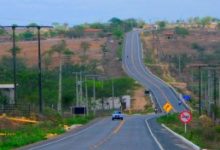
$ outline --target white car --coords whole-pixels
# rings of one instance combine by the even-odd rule
[[[118,119],[123,120],[123,113],[122,115],[121,111],[114,111],[114,113],[112,115],[112,120]]]

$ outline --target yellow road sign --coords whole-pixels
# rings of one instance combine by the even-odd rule
[[[168,102],[166,102],[163,107],[163,108],[168,114],[173,108],[173,106]]]

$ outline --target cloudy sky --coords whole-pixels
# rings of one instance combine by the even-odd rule
[[[188,18],[192,16],[211,16],[215,17],[220,18],[220,0],[0,0],[0,24],[3,25],[15,24],[24,25],[33,22],[43,25],[49,25],[54,22],[64,23],[68,23],[72,25],[89,22],[104,22],[108,20],[113,17],[118,17],[123,19],[128,18],[135,18],[142,19],[149,22],[150,21],[152,22],[157,20],[164,19],[171,21],[179,19],[184,19]]]

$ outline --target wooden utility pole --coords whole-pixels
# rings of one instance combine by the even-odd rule
[[[37,36],[38,36],[37,40],[38,38],[38,90],[39,108],[39,112],[42,113],[43,113],[43,105],[42,88],[42,76],[41,59],[41,44],[40,39],[41,41],[40,34],[40,30],[43,28],[54,28],[51,26],[45,26],[33,25],[23,26],[17,25],[13,25],[11,26],[0,26],[0,28],[11,28],[13,33],[12,34],[12,40],[13,46],[12,50],[13,60],[13,71],[14,89],[14,100],[16,105],[17,103],[17,86],[16,69],[17,71],[16,64],[16,52],[17,48],[16,45],[16,41],[15,32],[17,28],[23,28],[21,29],[30,28],[36,28],[38,31]]]

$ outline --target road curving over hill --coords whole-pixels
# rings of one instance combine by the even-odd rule
[[[166,102],[170,102],[174,108],[173,111],[176,112],[180,112],[186,109],[187,108],[184,104],[180,105],[178,103],[180,99],[173,89],[169,85],[153,74],[151,72],[144,64],[143,61],[142,46],[140,36],[140,31],[132,31],[128,33],[127,33],[125,37],[124,46],[123,57],[122,62],[123,60],[123,67],[126,73],[131,77],[139,82],[145,89],[149,89],[154,97],[158,106],[158,107],[162,108],[163,106]]]

